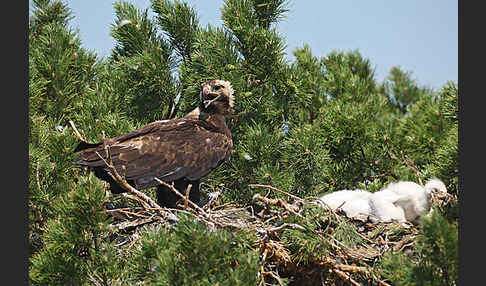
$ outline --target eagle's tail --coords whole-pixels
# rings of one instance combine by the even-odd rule
[[[77,167],[93,167],[91,163],[88,163],[86,156],[88,154],[93,153],[93,151],[86,149],[96,148],[93,150],[95,150],[103,144],[101,143],[89,143],[85,141],[80,141],[79,143],[73,151],[73,153],[78,153],[75,160],[74,159],[73,164]],[[98,165],[100,164],[95,164]]]
[[[100,146],[103,143],[89,143],[85,141],[80,141],[80,142],[74,150],[73,152],[75,153],[89,148],[92,148]]]

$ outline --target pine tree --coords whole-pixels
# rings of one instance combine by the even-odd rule
[[[214,230],[184,214],[172,229],[162,229],[149,231],[143,234],[139,244],[133,254],[133,258],[128,266],[130,270],[131,283],[144,281],[150,285],[257,285],[258,263],[258,253],[252,249],[252,244],[256,243],[256,238],[246,233],[241,232],[231,232],[224,230]]]
[[[457,223],[450,223],[437,212],[424,221],[424,226],[420,235],[417,241],[417,256],[412,258],[402,253],[387,253],[383,259],[385,276],[398,285],[458,285],[458,232]]]
[[[29,239],[31,255],[37,253],[43,246],[41,237],[51,219],[55,219],[56,212],[51,205],[72,189],[79,176],[79,172],[73,168],[74,157],[72,153],[77,140],[68,121],[72,120],[89,140],[95,141],[101,139],[103,132],[108,136],[115,136],[133,129],[134,125],[119,108],[118,96],[112,92],[116,82],[116,73],[109,74],[114,78],[108,78],[107,74],[110,68],[97,60],[95,55],[82,48],[78,35],[69,28],[70,10],[64,3],[57,1],[34,1],[32,15],[29,25],[29,189]]]
[[[54,203],[53,209],[56,215],[45,224],[46,233],[42,236],[43,248],[31,258],[30,276],[32,284],[37,285],[89,285],[95,282],[107,285],[117,277],[123,268],[123,262],[117,254],[116,247],[105,238],[109,233],[107,226],[107,218],[103,212],[103,203],[105,199],[105,192],[102,183],[92,175],[86,178],[81,178],[77,184],[73,184],[70,191],[60,196]]]
[[[262,280],[255,235],[250,232],[215,229],[182,214],[173,225],[162,224],[139,229],[137,239],[112,230],[105,206],[132,207],[137,203],[105,191],[102,183],[93,176],[73,167],[76,156],[72,152],[78,139],[73,132],[73,122],[88,142],[97,142],[103,138],[121,135],[154,120],[179,118],[197,105],[200,82],[216,78],[230,81],[236,91],[235,114],[227,121],[233,136],[234,149],[231,158],[201,182],[203,195],[215,190],[221,191],[221,202],[255,207],[254,194],[286,199],[290,197],[282,193],[267,193],[266,189],[249,187],[252,184],[265,184],[306,199],[337,190],[358,188],[375,191],[393,181],[408,180],[420,182],[436,176],[444,181],[453,197],[458,193],[457,149],[458,109],[456,84],[450,82],[438,91],[419,86],[410,73],[394,67],[383,84],[376,81],[372,63],[357,51],[333,51],[321,57],[313,55],[309,45],[294,49],[295,61],[290,63],[284,56],[285,41],[278,30],[278,22],[286,16],[289,4],[281,0],[226,0],[221,10],[222,26],[200,26],[197,11],[183,1],[151,0],[151,6],[141,11],[128,1],[114,3],[115,20],[110,32],[116,43],[108,59],[102,59],[83,48],[77,33],[69,28],[71,13],[67,5],[57,0],[35,0],[29,25],[29,237],[31,251],[29,276],[34,285],[172,285],[255,285]],[[437,210],[430,220],[425,219],[417,246],[417,255],[411,259],[401,252],[388,254],[374,265],[378,273],[392,282],[421,285],[429,280],[452,285],[457,279],[457,232],[458,202]],[[301,225],[305,229],[283,229],[279,238],[294,267],[309,265],[332,254],[330,241],[357,249],[364,243],[359,227],[349,221],[318,208],[305,207],[299,215],[291,214],[277,222]],[[279,270],[288,276],[280,281],[270,279],[270,283],[293,284],[305,279],[288,268]],[[322,273],[316,272],[314,281],[320,281]],[[150,19],[148,8],[156,15]],[[415,262],[425,270],[420,273]],[[145,192],[153,197],[153,189]],[[403,229],[392,234],[399,236]]]
[[[416,102],[425,94],[429,94],[433,91],[429,88],[423,87],[419,87],[414,79],[412,79],[412,73],[404,71],[398,67],[394,67],[390,70],[390,74],[380,87],[380,89],[383,93],[387,94],[390,104],[396,108],[402,113],[406,113],[408,107],[412,104]]]

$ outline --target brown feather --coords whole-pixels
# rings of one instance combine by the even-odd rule
[[[154,121],[132,132],[94,144],[85,142],[80,143],[76,149],[82,159],[77,165],[87,167],[95,171],[95,175],[109,182],[112,189],[121,190],[107,174],[110,170],[103,160],[107,160],[105,152],[105,146],[109,147],[110,157],[117,171],[124,174],[129,182],[139,189],[143,189],[158,185],[154,178],[156,177],[167,182],[174,182],[181,187],[187,186],[189,182],[198,182],[231,156],[232,142],[231,134],[225,122],[225,115],[232,113],[233,91],[229,83],[225,88],[214,88],[214,85],[223,85],[223,81],[213,81],[212,85],[207,83],[201,93],[200,106],[181,119]],[[198,192],[192,197],[199,198]],[[194,190],[199,191],[198,185]]]

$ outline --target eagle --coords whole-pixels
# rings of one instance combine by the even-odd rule
[[[389,222],[390,221],[398,221],[402,222],[407,221],[417,224],[420,222],[420,217],[427,214],[431,208],[432,197],[442,199],[447,197],[447,190],[445,184],[440,180],[436,178],[431,178],[423,187],[414,182],[405,181],[401,181],[389,184],[386,188],[374,193],[370,198],[369,203],[374,216],[369,218],[372,222],[381,221]]]
[[[414,182],[406,181],[400,181],[395,183],[391,183],[379,191],[373,193],[363,190],[343,190],[324,195],[318,199],[318,202],[323,202],[330,208],[334,210],[340,209],[345,213],[347,217],[362,219],[369,218],[371,222],[388,222],[392,221],[405,222],[407,221],[416,224],[420,223],[420,217],[430,211],[432,198],[442,199],[447,197],[447,190],[445,184],[437,178],[433,178],[426,183],[423,187]]]
[[[212,80],[204,82],[201,86],[199,106],[183,117],[179,119],[154,121],[132,132],[113,138],[105,139],[98,143],[90,143],[82,141],[78,144],[74,151],[80,158],[76,165],[92,171],[96,177],[109,183],[111,192],[115,194],[126,192],[110,175],[110,168],[106,165],[107,159],[105,149],[107,147],[113,165],[118,173],[124,176],[130,185],[139,190],[157,186],[157,201],[160,206],[175,208],[180,198],[166,186],[159,183],[155,178],[172,185],[184,195],[190,183],[192,186],[189,193],[189,199],[196,204],[200,201],[199,187],[200,179],[206,176],[229,158],[233,146],[231,133],[226,123],[226,117],[233,113],[234,103],[234,91],[230,82],[223,80]]]
[[[355,190],[342,190],[333,192],[325,195],[319,198],[318,203],[322,202],[331,209],[335,210],[339,209],[343,211],[347,217],[354,218],[362,219],[366,220],[371,213],[371,209],[369,203],[369,199],[373,193],[363,190],[357,189]]]

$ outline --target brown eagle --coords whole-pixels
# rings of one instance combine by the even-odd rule
[[[180,198],[165,186],[157,182],[154,178],[170,183],[174,182],[174,187],[184,194],[189,184],[193,185],[188,196],[191,201],[198,203],[200,198],[199,189],[199,181],[226,160],[230,155],[232,148],[232,138],[231,133],[226,124],[226,116],[232,114],[234,103],[233,89],[229,81],[219,80],[212,80],[201,84],[200,101],[199,106],[182,118],[171,120],[163,120],[152,122],[132,132],[94,144],[81,141],[74,151],[79,153],[81,159],[76,165],[92,170],[97,177],[109,183],[112,193],[118,193],[127,192],[109,174],[109,169],[105,162],[105,146],[109,146],[110,155],[114,166],[119,174],[124,174],[128,183],[139,190],[157,186],[157,199],[159,206],[174,207]]]

